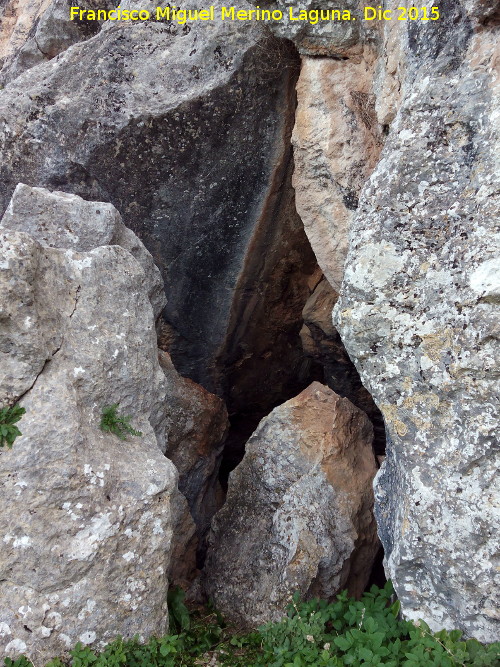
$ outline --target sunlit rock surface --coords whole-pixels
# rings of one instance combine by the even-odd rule
[[[0,655],[17,655],[22,652],[37,659],[48,659],[74,646],[77,641],[100,645],[120,634],[131,636],[161,633],[167,630],[166,594],[173,525],[171,502],[177,491],[177,470],[159,449],[167,397],[164,376],[158,364],[153,311],[144,287],[145,273],[130,253],[117,246],[102,246],[86,252],[45,247],[24,232],[1,231],[2,278],[20,288],[2,296],[2,309],[17,330],[31,325],[40,337],[53,342],[39,371],[32,365],[31,384],[19,398],[26,412],[19,424],[22,433],[10,450],[4,448],[0,453],[3,508],[0,519],[0,617],[2,621]],[[130,415],[133,427],[143,434],[123,441],[99,429],[102,407],[119,402],[121,414]],[[11,339],[12,332],[3,320],[2,340]],[[48,315],[41,321],[40,310]],[[29,350],[21,352],[29,360]]]
[[[372,449],[373,430],[366,415],[326,387],[315,382],[295,398],[276,408],[263,420],[247,444],[245,458],[230,476],[227,502],[213,520],[211,542],[204,573],[207,593],[221,611],[231,620],[247,627],[255,627],[264,622],[281,619],[294,592],[298,591],[303,595],[330,597],[347,586],[353,594],[362,593],[379,545],[372,511],[373,505],[372,480],[377,470]]]

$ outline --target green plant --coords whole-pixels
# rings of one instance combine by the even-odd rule
[[[26,412],[24,408],[17,405],[10,407],[5,407],[0,410],[0,448],[7,444],[7,448],[11,448],[15,439],[20,435],[22,435],[21,431],[15,425]]]
[[[24,655],[14,660],[8,657],[5,658],[4,663],[5,667],[33,667],[32,663]]]
[[[263,640],[264,660],[259,664],[271,667],[299,667],[310,665],[321,667],[359,666],[366,665],[393,667],[451,667],[467,665],[498,666],[500,662],[500,643],[484,646],[474,640],[462,641],[460,631],[432,633],[427,625],[421,621],[417,624],[399,619],[399,601],[391,603],[393,593],[392,584],[388,582],[382,590],[374,587],[358,601],[348,597],[346,592],[341,593],[333,603],[317,600],[299,603],[297,595],[292,601],[287,617],[279,623],[267,624],[260,629]]]
[[[116,403],[109,406],[105,406],[102,411],[100,426],[101,430],[110,432],[116,435],[122,440],[126,440],[127,434],[130,434],[136,436],[142,436],[142,432],[135,430],[130,424],[131,416],[122,416],[118,415],[118,410],[119,404]]]
[[[153,637],[143,645],[137,637],[127,640],[119,637],[99,652],[78,643],[70,653],[70,667],[193,667],[197,665],[223,665],[229,667],[343,667],[347,666],[424,667],[498,667],[500,663],[500,643],[485,646],[474,640],[462,640],[460,631],[441,631],[433,634],[424,622],[414,623],[399,619],[399,602],[392,602],[393,589],[389,581],[383,589],[373,588],[358,601],[348,597],[347,592],[340,593],[334,602],[315,600],[301,602],[298,595],[294,595],[286,617],[278,623],[268,623],[254,633],[242,634],[227,626],[219,614],[211,608],[190,613],[184,603],[184,592],[174,587],[169,595],[170,623],[177,633],[159,638]],[[15,660],[5,658],[5,667],[31,667],[31,663],[23,656]],[[46,667],[65,667],[68,663],[56,657]]]
[[[190,616],[189,612],[184,603],[185,593],[178,585],[170,588],[167,595],[168,608],[169,612],[169,622],[171,627],[181,631],[187,631],[191,628]]]

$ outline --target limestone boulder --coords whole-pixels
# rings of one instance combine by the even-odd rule
[[[168,434],[169,382],[159,364],[153,305],[150,300],[150,263],[144,267],[128,250],[116,244],[94,246],[84,228],[94,230],[96,242],[104,242],[122,224],[114,208],[101,202],[84,202],[78,197],[19,187],[0,228],[0,269],[2,288],[0,335],[2,350],[2,406],[18,401],[26,412],[19,424],[22,433],[11,448],[0,450],[0,472],[4,505],[0,521],[0,656],[27,655],[38,661],[64,653],[79,641],[99,648],[119,634],[124,636],[160,634],[168,629],[166,598],[169,578],[176,579],[194,567],[194,551],[189,549],[195,530],[185,499],[177,489],[178,471],[164,455]],[[100,429],[103,408],[116,403],[140,434],[123,440]],[[31,213],[23,222],[22,204],[28,200]],[[66,243],[69,247],[51,247],[52,243]],[[79,242],[89,246],[78,251]]]
[[[426,620],[433,629],[457,627],[484,642],[500,639],[498,550],[500,537],[498,429],[498,366],[500,360],[498,318],[499,289],[498,166],[498,45],[491,22],[478,27],[465,12],[491,3],[447,3],[442,20],[429,30],[422,25],[408,25],[405,38],[409,51],[402,104],[393,122],[380,161],[364,189],[352,227],[343,285],[334,313],[334,322],[364,383],[383,412],[390,437],[386,460],[376,480],[376,515],[385,552],[386,574],[392,579],[406,617]]]
[[[304,596],[314,595],[329,598],[347,586],[352,594],[359,594],[366,584],[378,545],[373,509],[372,482],[376,469],[372,447],[373,431],[366,415],[326,387],[315,382],[295,398],[276,408],[264,419],[248,442],[244,459],[230,476],[226,503],[214,518],[204,577],[205,589],[219,610],[231,620],[246,627],[254,627],[264,622],[282,618],[293,593],[297,590]]]
[[[4,508],[0,521],[0,579],[1,655],[17,655],[22,652],[41,660],[65,651],[78,641],[99,646],[119,634],[145,636],[166,631],[168,620],[165,599],[172,538],[172,497],[178,493],[176,468],[164,457],[159,446],[165,403],[165,379],[157,361],[153,312],[143,286],[144,272],[136,260],[119,246],[104,246],[85,253],[44,247],[24,232],[2,231],[2,260],[9,271],[26,262],[32,269],[35,292],[22,309],[13,309],[11,315],[31,317],[33,327],[42,332],[44,323],[36,319],[38,306],[56,314],[46,323],[57,323],[58,340],[40,371],[33,369],[31,387],[18,398],[26,413],[19,424],[22,436],[17,438],[12,449],[0,452]],[[143,435],[122,440],[99,429],[102,408],[115,402]],[[23,293],[6,296],[21,301]]]
[[[143,271],[143,286],[154,310],[154,316],[158,316],[165,303],[165,298],[161,276],[150,255],[136,236],[125,227],[118,212],[112,205],[102,202],[88,202],[77,196],[19,184],[0,223],[0,232],[12,229],[25,233],[45,247],[57,247],[84,253],[103,245],[121,245],[139,260]],[[24,246],[20,244],[11,257],[8,244],[4,248],[6,263],[0,279],[2,284],[2,337],[0,383],[0,400],[10,403],[29,389],[37,376],[61,344],[64,328],[62,310],[54,307],[54,300],[62,304],[73,297],[64,282],[58,281],[53,282],[54,293],[44,301],[38,297],[39,284],[38,254],[28,250],[26,256],[22,255]],[[105,289],[106,281],[100,286]]]
[[[51,192],[45,188],[32,187],[19,183],[16,187],[8,206],[0,223],[0,228],[8,228],[26,232],[35,238],[44,246],[72,249],[82,253],[104,245],[119,245],[128,251],[141,265],[145,273],[145,287],[154,312],[155,320],[159,317],[166,303],[166,299],[160,272],[151,255],[133,232],[125,226],[119,213],[113,205],[108,203],[87,201],[78,196],[63,192]]]
[[[152,254],[163,275],[169,301],[163,313],[174,333],[171,356],[178,371],[214,391],[216,383],[216,363],[226,344],[234,304],[239,298],[245,264],[260,236],[273,226],[279,209],[282,184],[290,165],[291,153],[288,139],[293,122],[294,90],[299,60],[292,45],[273,38],[259,22],[223,21],[197,21],[183,27],[174,21],[154,20],[143,23],[109,22],[91,38],[74,44],[50,60],[24,71],[0,91],[0,212],[4,211],[18,182],[70,192],[90,200],[111,202]],[[202,0],[195,0],[189,8],[206,8]],[[236,7],[251,8],[244,0],[238,0]],[[139,4],[154,11],[154,2]]]

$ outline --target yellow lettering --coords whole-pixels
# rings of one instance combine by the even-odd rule
[[[238,20],[243,21],[248,20],[247,11],[243,10],[239,10],[236,14]]]
[[[166,7],[163,11],[161,7],[157,7],[156,10],[156,20],[159,21],[163,18],[167,20],[171,19],[170,18],[170,7]]]
[[[75,17],[77,17],[80,11],[80,9],[77,5],[77,7],[71,7],[70,10],[70,20],[74,20]]]
[[[373,7],[367,6],[365,6],[364,11],[364,19],[367,20],[374,20],[376,17],[376,11]],[[371,16],[370,17],[369,12],[373,12]]]
[[[226,16],[232,20],[235,20],[235,9],[234,7],[230,7],[229,9],[224,6],[221,9],[221,20],[225,20]]]

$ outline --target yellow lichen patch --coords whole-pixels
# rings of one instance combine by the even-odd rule
[[[439,397],[435,394],[431,393],[419,393],[417,392],[405,398],[403,402],[403,406],[408,409],[412,409],[418,406],[424,406],[429,409],[436,408],[439,406],[440,401]]]
[[[380,407],[386,421],[393,422],[397,417],[397,406],[390,404],[382,404]]]
[[[403,388],[404,390],[409,392],[411,389],[413,385],[413,381],[411,377],[407,376],[406,376],[403,381]]]
[[[391,424],[398,435],[402,437],[408,434],[408,428],[404,422],[399,418],[397,406],[389,404],[381,404],[381,410],[383,414],[386,421]]]
[[[403,436],[407,435],[408,431],[408,429],[405,423],[400,420],[395,420],[393,423],[395,429],[399,436],[403,437]]]
[[[423,335],[421,346],[422,350],[432,361],[437,362],[440,360],[443,353],[451,350],[452,346],[452,332],[449,328],[442,331],[432,334]]]
[[[422,418],[417,415],[413,415],[409,417],[418,430],[427,431],[429,431],[433,426],[432,422],[426,420]]]

